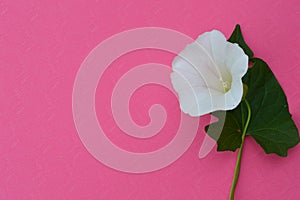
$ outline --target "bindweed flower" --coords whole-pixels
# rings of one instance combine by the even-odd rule
[[[227,41],[224,35],[220,31],[214,30],[200,35],[196,41],[188,45],[173,61],[172,65],[173,71],[171,74],[171,81],[176,92],[178,93],[181,111],[192,116],[199,116],[219,110],[231,110],[237,107],[241,101],[243,93],[243,84],[241,79],[247,71],[248,67],[248,58],[242,49],[237,44],[233,44]]]
[[[204,158],[216,143],[218,146],[217,151],[238,151],[237,157],[229,199],[235,200],[235,190],[237,185],[240,172],[242,153],[244,150],[244,142],[247,135],[253,138],[264,150],[268,154],[273,153],[286,158],[289,149],[297,145],[300,141],[298,129],[290,114],[286,96],[268,64],[261,58],[254,57],[254,53],[246,43],[243,37],[239,23],[237,24],[233,32],[227,41],[224,35],[220,32],[216,30],[202,34],[175,57],[172,64],[173,70],[171,74],[171,81],[176,92],[178,93],[181,111],[192,116],[199,116],[210,113],[219,120],[211,123],[205,127],[206,135],[199,153],[199,158]],[[248,60],[251,59],[252,67],[248,71]]]

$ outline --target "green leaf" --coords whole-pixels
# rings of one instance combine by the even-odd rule
[[[241,29],[239,24],[237,24],[232,34],[228,40],[228,41],[232,43],[236,43],[244,50],[245,54],[247,54],[249,58],[249,59],[253,57],[253,52],[245,42],[243,37],[242,34]]]
[[[234,151],[241,146],[242,138],[242,132],[245,121],[244,116],[247,116],[247,113],[244,112],[246,109],[244,105],[240,104],[236,109],[228,111],[216,111],[211,114],[219,119],[219,121],[215,123],[213,123],[205,127],[206,132],[215,140],[216,140],[218,145],[217,147],[217,151],[225,151],[227,150]],[[221,135],[218,134],[221,132]],[[225,115],[225,120],[224,118]]]
[[[244,76],[243,81],[248,87],[246,98],[250,104],[252,113],[250,123],[246,134],[252,136],[255,140],[264,150],[267,154],[274,153],[280,156],[287,156],[288,149],[293,147],[299,143],[300,141],[297,128],[289,112],[287,100],[283,90],[270,69],[264,61],[258,58],[254,58],[250,60],[253,62],[253,67],[249,69],[246,75]],[[219,139],[217,140],[218,146],[218,151],[222,151],[229,150],[234,151],[241,146],[241,133],[246,120],[247,112],[245,104],[242,102],[236,109],[226,112],[226,116],[224,126]],[[223,125],[224,124],[219,121],[208,126],[213,129]],[[217,117],[221,114],[216,111],[213,115]],[[217,139],[217,136],[213,134],[210,134],[212,138]]]
[[[268,66],[263,60],[256,58],[250,60],[253,62],[253,66],[246,75],[243,80],[243,81],[250,86],[246,97],[250,103],[253,115],[249,125],[248,132],[260,145],[264,149],[266,153],[275,153],[281,156],[287,156],[287,150],[292,147],[298,144],[300,140],[299,139],[298,130],[289,112],[287,100],[283,90],[272,72]]]

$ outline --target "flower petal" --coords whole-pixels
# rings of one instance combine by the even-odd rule
[[[179,96],[180,106],[183,112],[191,115],[192,116],[199,116],[218,110],[227,110],[235,108],[241,101],[243,90],[241,78],[246,72],[248,68],[248,58],[243,51],[238,45],[227,42],[225,36],[219,31],[213,30],[213,31],[205,33],[199,36],[196,41],[186,46],[186,47],[174,60],[172,64],[174,72],[171,75],[171,80],[174,88]]]
[[[236,44],[229,43],[227,44],[226,55],[225,64],[230,72],[231,74],[235,74],[236,76],[234,77],[239,78],[245,75],[248,69],[248,57],[240,47]]]

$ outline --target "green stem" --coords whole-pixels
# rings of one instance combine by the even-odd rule
[[[234,176],[230,193],[230,200],[234,200],[234,194],[237,183],[239,177],[241,161],[241,156],[242,154],[244,141],[247,129],[250,121],[251,115],[251,110],[250,105],[246,99],[244,100],[245,102],[247,107],[248,113],[247,120],[244,127],[242,134],[242,140],[238,155],[235,168],[234,175]]]

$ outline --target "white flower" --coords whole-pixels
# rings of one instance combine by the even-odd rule
[[[242,78],[248,70],[248,57],[238,45],[228,42],[223,34],[220,31],[214,30],[200,35],[196,41],[190,44],[174,59],[172,64],[173,70],[171,74],[171,79],[174,89],[178,93],[181,110],[186,113],[192,116],[200,116],[218,110],[231,110],[238,106],[242,98],[243,88]]]

